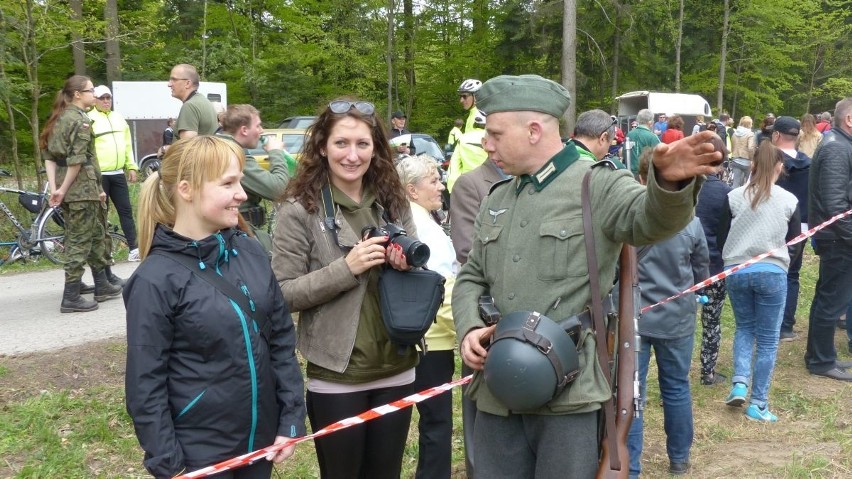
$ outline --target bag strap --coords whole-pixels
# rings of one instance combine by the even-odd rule
[[[223,277],[208,269],[200,270],[196,261],[189,257],[178,253],[163,251],[155,251],[150,254],[160,255],[169,258],[185,267],[194,274],[207,282],[236,303],[242,309],[244,313],[256,320],[259,319],[265,323],[268,318],[266,311],[258,304],[248,298],[246,294],[234,285],[225,280]],[[264,323],[258,326],[265,326]]]
[[[600,283],[591,213],[590,188],[591,168],[585,175],[582,182],[581,194],[583,225],[591,293],[591,314],[596,336],[596,348],[598,360],[600,367],[610,371],[611,358],[607,348],[606,329],[603,322],[603,304],[600,292]],[[619,456],[616,452],[618,448],[615,419],[615,408],[612,393],[603,405],[605,428],[608,443],[611,469],[616,470],[621,470],[621,466]],[[612,386],[611,374],[604,375],[611,392]]]
[[[325,213],[325,217],[323,221],[324,225],[331,235],[335,244],[339,244],[339,241],[337,231],[338,226],[337,226],[335,218],[333,198],[331,192],[330,187],[327,183],[322,189],[322,197]]]

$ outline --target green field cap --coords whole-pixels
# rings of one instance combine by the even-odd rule
[[[571,100],[569,92],[560,84],[540,76],[527,74],[518,76],[502,75],[491,79],[484,83],[481,89],[475,93],[477,107],[484,115],[509,111],[532,111],[544,113],[559,118],[563,115],[570,105]]]

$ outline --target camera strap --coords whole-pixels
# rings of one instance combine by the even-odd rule
[[[327,183],[322,189],[322,197],[325,213],[325,217],[323,221],[325,228],[329,231],[333,238],[335,244],[339,244],[339,241],[337,232],[338,226],[335,219],[334,205],[330,187]]]

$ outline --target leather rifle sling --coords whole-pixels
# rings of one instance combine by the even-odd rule
[[[596,349],[600,367],[610,371],[610,357],[607,350],[606,331],[603,320],[603,304],[600,289],[599,272],[597,262],[591,211],[590,192],[590,181],[592,169],[589,169],[583,178],[581,192],[583,226],[591,293],[591,309],[592,323],[595,329]],[[618,444],[617,444],[614,401],[612,393],[612,383],[611,374],[605,375],[610,392],[610,396],[603,405],[605,428],[609,450],[610,464],[612,470],[621,470],[620,458],[617,453]]]

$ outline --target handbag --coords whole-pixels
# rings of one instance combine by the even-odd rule
[[[378,283],[381,313],[389,338],[403,350],[409,346],[420,345],[425,353],[425,334],[436,320],[437,313],[444,299],[445,278],[439,273],[426,269],[414,269],[407,271],[399,271],[390,267],[383,267]]]
[[[436,320],[437,312],[444,299],[445,278],[439,273],[426,269],[412,269],[408,271],[399,271],[391,267],[383,266],[378,283],[381,315],[389,338],[393,343],[398,345],[401,355],[410,346],[420,345],[424,352],[426,351],[425,334]],[[339,243],[337,236],[338,225],[335,220],[330,188],[327,184],[322,191],[324,208],[326,216],[324,223],[333,238],[335,243]],[[389,222],[386,215],[384,221]]]

